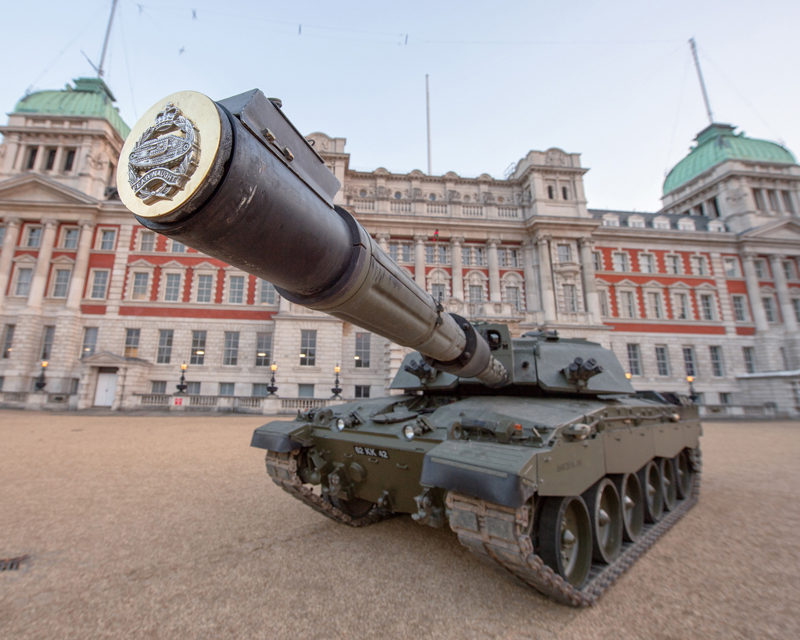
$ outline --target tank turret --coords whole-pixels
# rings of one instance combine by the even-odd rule
[[[134,127],[122,150],[116,178],[120,197],[142,225],[271,282],[285,299],[329,314],[416,350],[404,360],[392,386],[403,393],[300,412],[294,421],[273,421],[255,430],[250,446],[265,449],[268,476],[284,491],[329,518],[350,526],[366,526],[394,514],[408,514],[422,525],[451,527],[466,548],[495,562],[532,587],[562,603],[578,606],[592,604],[612,582],[696,503],[699,489],[701,427],[696,408],[659,393],[636,394],[614,354],[597,344],[540,330],[513,339],[506,325],[477,323],[449,313],[392,261],[348,211],[332,203],[340,185],[321,158],[284,115],[280,101],[255,90],[217,102],[197,92],[176,93],[155,104]]]

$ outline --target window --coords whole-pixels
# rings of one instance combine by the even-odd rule
[[[720,346],[709,346],[712,371],[712,375],[715,377],[724,377],[724,369],[722,349]]]
[[[271,357],[272,339],[273,335],[271,332],[257,332],[256,356],[255,365],[269,367],[272,359]]]
[[[252,386],[252,397],[265,397],[269,396],[268,385],[267,383],[254,383]]]
[[[645,254],[641,254],[639,258],[641,271],[644,273],[655,273],[655,260],[653,255]]]
[[[436,300],[444,300],[446,296],[446,288],[445,284],[437,283],[431,283],[431,293],[432,297]]]
[[[625,272],[629,271],[629,258],[627,253],[619,252],[613,254],[613,263],[614,271],[619,272]]]
[[[785,278],[788,280],[795,280],[795,271],[792,262],[782,262]]]
[[[666,345],[657,345],[655,349],[657,368],[659,376],[669,376],[670,374],[668,353],[668,349]]]
[[[357,332],[355,335],[355,354],[354,359],[356,368],[370,368],[370,347],[371,333]]]
[[[0,226],[0,249],[4,243],[6,227],[4,226]]]
[[[656,292],[648,292],[648,298],[650,317],[654,318],[659,319],[663,318],[663,312],[661,298],[661,294]]]
[[[600,271],[604,270],[602,253],[598,251],[594,251],[592,254],[593,262],[593,266],[596,271]]]
[[[32,279],[33,271],[31,268],[21,268],[17,270],[17,280],[15,290],[15,296],[28,296],[30,289]]]
[[[780,207],[777,195],[774,190],[767,190],[767,193],[770,206],[770,209],[775,212],[780,212]]]
[[[571,246],[567,244],[558,244],[557,247],[557,254],[559,263],[567,262],[571,261]]]
[[[786,348],[782,346],[779,350],[780,352],[781,358],[782,360],[783,370],[789,370],[788,355]]]
[[[743,348],[743,355],[745,367],[747,373],[756,373],[755,354],[754,347],[748,346]]]
[[[274,305],[280,300],[273,284],[264,280],[260,280],[260,289],[259,300],[260,304]]]
[[[636,217],[630,217],[627,221],[628,227],[633,228],[645,228],[645,223],[644,219]]]
[[[80,357],[83,358],[94,355],[96,348],[98,329],[97,327],[86,327],[84,330]]]
[[[389,246],[389,253],[390,257],[394,262],[398,262],[398,247],[397,243],[391,243]]]
[[[682,349],[685,368],[686,374],[688,376],[697,376],[697,371],[694,348],[690,346]]]
[[[675,296],[676,305],[675,313],[678,320],[687,320],[691,317],[688,295],[684,293],[680,293]]]
[[[124,346],[124,357],[138,357],[138,351],[140,336],[140,329],[134,329],[128,328],[126,330]]]
[[[657,218],[653,220],[653,228],[661,230],[668,230],[671,228],[670,221],[664,218]]]
[[[366,385],[355,385],[355,393],[354,398],[370,398],[370,386]]]
[[[773,300],[770,296],[762,298],[762,302],[767,320],[772,323],[776,322],[776,318],[775,311],[773,304]]]
[[[686,231],[694,231],[696,227],[694,221],[689,219],[684,218],[678,221],[678,229]]]
[[[55,163],[55,159],[57,150],[55,148],[51,148],[47,150],[45,166],[45,170],[49,171],[53,169]]]
[[[65,249],[76,249],[77,247],[79,236],[79,229],[70,228],[65,230],[62,241],[62,247]]]
[[[604,216],[602,222],[602,226],[614,227],[618,227],[620,226],[619,222],[619,218],[615,216]]]
[[[521,309],[520,291],[519,287],[506,287],[506,298],[507,302],[511,304],[516,311],[520,311]]]
[[[244,299],[244,284],[245,280],[244,276],[231,276],[229,282],[229,289],[228,302],[231,304],[242,304]]]
[[[302,384],[298,384],[298,397],[305,398],[314,398],[314,384],[304,384],[300,383]]]
[[[407,244],[402,244],[402,261],[405,263],[411,263],[411,245]]]
[[[42,346],[40,354],[40,360],[49,360],[51,356],[55,333],[56,326],[44,326],[43,331]]]
[[[219,396],[235,396],[235,383],[231,382],[220,382],[219,385]]]
[[[151,394],[166,394],[166,381],[151,381]]]
[[[402,193],[398,191],[394,193],[394,199],[398,200],[402,198]]]
[[[197,285],[196,300],[199,303],[208,303],[212,302],[213,275],[198,275]]]
[[[35,163],[38,150],[38,147],[29,147],[28,150],[26,165],[25,166],[28,171],[34,168]]]
[[[627,348],[629,364],[629,371],[632,376],[642,376],[642,371],[639,344],[627,344]]]
[[[104,299],[106,296],[106,290],[108,282],[108,278],[109,272],[104,270],[93,271],[93,278],[90,296],[93,299]]]
[[[507,267],[507,254],[505,249],[498,249],[497,252],[498,259],[498,263],[499,267]]]
[[[316,330],[301,330],[301,342],[300,365],[307,366],[315,366],[316,344]]]
[[[223,359],[223,365],[236,366],[238,361],[239,332],[225,332]]]
[[[667,255],[666,258],[666,265],[667,273],[675,275],[681,273],[680,257],[676,255]]]
[[[740,277],[739,263],[737,258],[731,257],[725,257],[724,260],[724,265],[725,275],[728,277]]]
[[[554,187],[548,184],[547,188],[548,198],[552,200],[555,196],[553,195],[555,194]],[[34,152],[34,158],[35,156],[35,150]]]
[[[483,287],[480,285],[469,285],[469,302],[474,304],[483,302]]]
[[[173,239],[171,245],[170,251],[173,253],[186,253],[186,246],[183,244]]]
[[[620,295],[622,304],[621,315],[627,318],[636,318],[636,313],[635,296],[633,292],[623,291]]]
[[[180,297],[181,274],[167,274],[166,277],[164,292],[164,301],[173,302],[178,302]]]
[[[791,213],[795,212],[790,192],[788,191],[782,191],[782,194],[784,206],[787,212]]]
[[[68,172],[72,170],[74,165],[74,161],[76,153],[76,149],[68,149],[66,150],[64,166],[63,168],[64,172]]]
[[[13,347],[13,340],[15,329],[15,325],[11,324],[7,324],[4,328],[2,347],[2,358],[6,359],[10,358]]]
[[[31,248],[36,248],[40,247],[42,236],[42,227],[28,227],[28,230],[26,243],[26,247]]]
[[[99,246],[99,250],[109,251],[113,251],[115,243],[116,236],[116,232],[113,230],[101,230],[101,236]]]
[[[598,290],[598,296],[601,316],[606,317],[610,316],[608,302],[608,295],[607,291],[603,290]]]
[[[713,321],[715,317],[714,310],[714,296],[709,294],[704,294],[700,296],[702,313],[703,320],[709,321]]]
[[[192,331],[192,341],[190,359],[190,365],[203,365],[206,345],[206,340],[207,332],[204,330]]]
[[[448,253],[448,246],[439,244],[437,248],[437,258],[439,264],[449,264]]]
[[[738,322],[743,322],[747,321],[746,300],[743,295],[734,295],[732,298],[733,308],[735,320]]]
[[[58,269],[55,271],[52,292],[52,297],[57,298],[62,298],[66,297],[68,289],[71,271],[67,269]]]
[[[575,285],[569,284],[563,284],[564,306],[566,312],[578,312],[577,304],[576,289]]]
[[[171,359],[171,355],[174,331],[172,330],[159,330],[159,338],[157,352],[156,362],[160,364],[169,364]]]
[[[797,322],[800,323],[800,299],[794,298],[796,299],[792,299],[792,305]]]
[[[482,247],[477,247],[474,249],[475,261],[475,266],[483,266],[486,264],[485,257],[485,249]]]
[[[435,247],[432,245],[425,245],[426,253],[426,263],[431,264],[435,263]]]
[[[761,279],[765,279],[769,276],[766,275],[766,268],[764,260],[759,259],[754,261],[754,264],[757,278]]]
[[[147,298],[149,278],[149,273],[134,273],[133,286],[131,296],[132,300],[144,300]]]
[[[141,231],[139,235],[140,243],[140,251],[147,252],[153,252],[155,249],[155,233],[150,231]]]
[[[520,255],[518,249],[506,249],[507,257],[507,266],[517,268],[521,266]]]
[[[471,249],[468,247],[462,247],[462,266],[471,266]]]
[[[702,256],[694,256],[691,258],[692,270],[693,274],[702,276],[707,275],[706,259]]]
[[[762,211],[766,211],[766,208],[762,191],[761,189],[754,189],[752,190],[756,208],[757,210]]]
[[[722,405],[729,405],[731,404],[731,400],[732,398],[731,393],[727,392],[720,392],[719,395],[719,403]]]
[[[201,382],[197,381],[192,381],[190,382],[186,382],[187,387],[186,391],[187,395],[201,395]]]
[[[569,195],[568,190],[566,186],[562,186],[562,197],[564,200],[568,200],[569,199]]]

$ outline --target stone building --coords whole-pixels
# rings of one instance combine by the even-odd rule
[[[588,209],[579,154],[553,149],[529,152],[506,179],[460,177],[452,171],[441,176],[350,170],[344,139],[316,133],[307,136],[343,185],[335,201],[352,211],[385,251],[450,310],[472,319],[507,322],[515,334],[542,327],[600,342],[616,351],[636,387],[688,393],[688,374],[708,411],[797,412],[800,405],[800,198],[800,169],[790,151],[774,143],[748,138],[727,125],[713,124],[698,135],[694,149],[671,171],[664,184],[663,209],[652,214]],[[113,179],[118,154],[129,131],[113,105],[114,97],[101,79],[79,79],[65,90],[37,92],[21,99],[9,117],[0,151],[0,398],[5,406],[138,408],[170,405],[184,362],[189,394],[178,408],[284,412],[329,401],[337,365],[345,399],[384,394],[406,350],[354,326],[281,300],[270,284],[140,227],[117,199]],[[272,363],[277,364],[278,400],[266,398]],[[33,392],[43,359],[47,361],[45,394]]]

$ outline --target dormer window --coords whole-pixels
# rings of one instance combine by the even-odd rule
[[[653,228],[661,230],[668,230],[671,228],[669,220],[664,218],[657,218],[653,220]]]
[[[603,216],[603,223],[602,221],[603,226],[614,227],[620,227],[619,221],[619,217],[611,215]]]
[[[709,232],[725,232],[725,227],[723,223],[717,221],[709,223],[708,228]]]
[[[685,231],[695,231],[695,224],[693,220],[687,219],[681,219],[678,223],[678,229]]]
[[[628,227],[635,228],[645,228],[645,222],[643,218],[636,216],[632,216],[627,220]]]

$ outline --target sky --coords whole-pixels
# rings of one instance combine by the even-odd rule
[[[352,169],[371,171],[381,166],[393,172],[427,171],[425,74],[429,74],[433,175],[454,171],[465,178],[487,173],[498,179],[529,151],[556,147],[581,156],[590,208],[658,211],[665,174],[688,152],[693,139],[709,122],[687,40],[695,37],[715,121],[733,124],[749,136],[776,141],[800,155],[799,89],[800,49],[796,44],[800,2],[785,0],[708,0],[587,2],[583,0],[495,2],[298,0],[294,2],[186,0],[119,0],[104,66],[104,78],[116,96],[122,117],[131,127],[154,102],[178,90],[193,89],[218,100],[254,88],[283,101],[283,110],[302,133],[321,132],[346,139]],[[112,0],[40,0],[34,4],[4,3],[0,58],[3,63],[0,106],[7,114],[26,92],[61,88],[75,77],[96,75]]]

